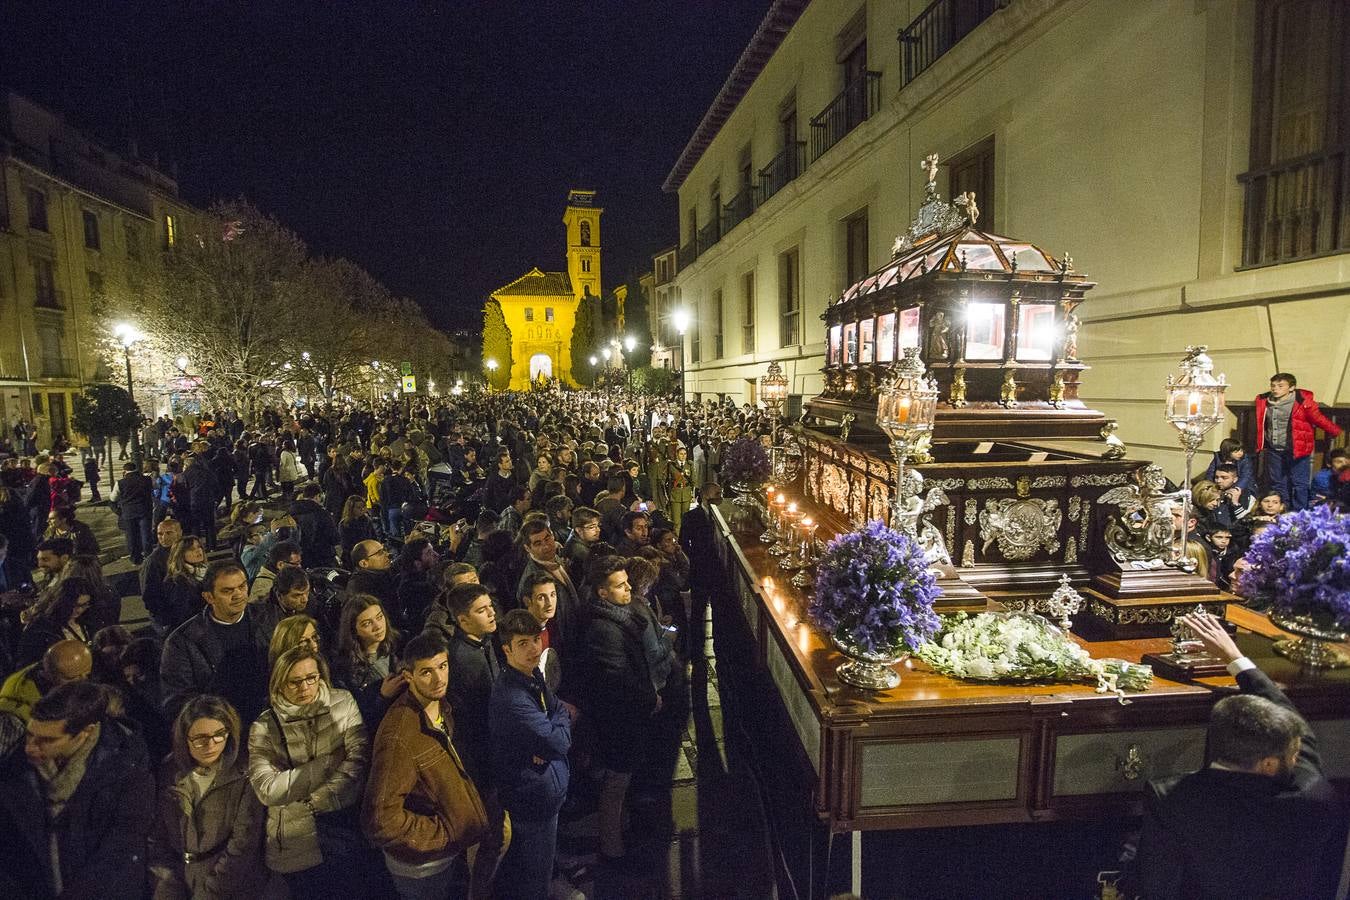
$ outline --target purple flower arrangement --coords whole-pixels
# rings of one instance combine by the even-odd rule
[[[828,545],[818,565],[815,592],[808,611],[815,622],[842,643],[854,645],[870,653],[916,652],[941,626],[932,606],[940,591],[919,543],[909,536],[874,520],[858,531],[836,537]]]
[[[1253,566],[1241,578],[1240,587],[1244,596],[1251,600],[1268,602],[1273,610],[1286,615],[1307,616],[1320,623],[1350,629],[1350,517],[1326,505],[1282,515],[1257,535],[1244,558]]]
[[[768,455],[758,440],[752,437],[741,437],[728,447],[723,456],[721,473],[725,481],[753,484],[762,483],[771,476],[771,465]]]

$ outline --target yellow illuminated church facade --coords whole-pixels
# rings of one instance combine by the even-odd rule
[[[489,295],[499,303],[512,338],[512,367],[510,385],[511,390],[525,390],[530,382],[539,378],[558,378],[564,383],[576,386],[571,370],[571,339],[577,310],[585,294],[601,296],[600,244],[600,216],[603,210],[596,205],[594,190],[569,190],[563,221],[566,231],[566,272],[545,272],[536,267]]]

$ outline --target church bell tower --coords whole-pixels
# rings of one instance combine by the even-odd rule
[[[595,190],[571,189],[569,193],[563,220],[566,227],[567,241],[567,272],[575,297],[579,300],[588,292],[597,298],[601,296],[600,242],[600,217],[603,209],[595,205]]]

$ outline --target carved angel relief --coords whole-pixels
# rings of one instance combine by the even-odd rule
[[[1052,554],[1061,548],[1058,536],[1063,514],[1056,499],[1013,499],[987,500],[985,508],[979,515],[980,535],[984,543],[981,550],[985,555],[996,542],[1001,555],[1007,560],[1012,561],[1029,559],[1042,550]]]

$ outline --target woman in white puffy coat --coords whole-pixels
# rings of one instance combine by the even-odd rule
[[[282,501],[288,503],[294,499],[294,491],[295,483],[301,479],[300,466],[294,442],[288,437],[282,441],[279,457],[277,477],[282,491]]]
[[[275,662],[269,684],[270,706],[250,728],[248,773],[253,789],[267,810],[265,848],[266,866],[284,876],[293,897],[353,896],[353,885],[365,881],[369,852],[359,829],[359,807],[369,760],[368,738],[355,700],[348,692],[331,687],[326,662],[310,647],[304,643],[283,653]]]

